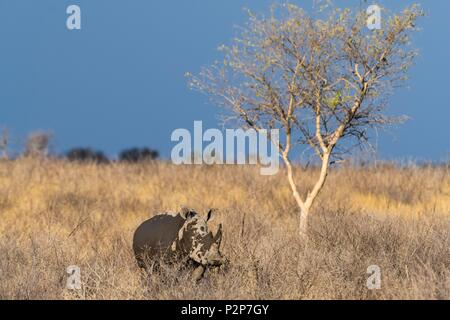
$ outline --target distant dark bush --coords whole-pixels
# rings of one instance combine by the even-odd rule
[[[91,163],[106,164],[110,162],[108,158],[103,152],[99,151],[95,151],[89,148],[74,148],[66,153],[66,157],[69,161],[78,162]]]
[[[158,151],[147,148],[133,148],[122,151],[119,156],[119,161],[121,162],[136,163],[155,160],[159,157],[159,155]]]

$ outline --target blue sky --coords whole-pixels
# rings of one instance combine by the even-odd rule
[[[53,132],[55,150],[59,153],[76,146],[88,146],[103,150],[111,155],[128,146],[148,146],[159,150],[167,158],[174,144],[170,140],[171,132],[177,128],[193,128],[193,120],[204,120],[204,127],[218,127],[218,109],[208,104],[205,97],[188,89],[184,75],[188,71],[194,73],[220,56],[216,49],[220,44],[228,42],[236,33],[235,25],[243,24],[245,17],[243,6],[259,12],[266,12],[273,1],[259,0],[248,1],[202,0],[178,1],[134,0],[0,0],[0,127],[8,128],[17,146],[21,144],[28,133],[39,129]],[[422,32],[418,34],[414,43],[422,52],[411,73],[410,90],[400,90],[391,101],[391,113],[408,115],[412,119],[405,124],[380,135],[378,142],[380,158],[406,158],[441,160],[450,157],[450,135],[448,127],[450,112],[448,80],[450,43],[450,2],[441,0],[418,1],[429,15],[421,21]],[[72,4],[80,5],[82,12],[82,30],[70,31],[66,28],[66,7]],[[396,11],[414,1],[377,1]],[[312,1],[298,0],[291,3],[308,6]],[[356,1],[338,1],[338,3],[360,4]]]

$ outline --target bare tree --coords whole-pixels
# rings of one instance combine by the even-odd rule
[[[48,154],[49,145],[52,138],[52,134],[47,132],[36,132],[29,135],[26,142],[25,151],[25,156],[32,157],[46,157]]]
[[[367,27],[367,15],[365,11],[337,8],[332,6],[311,15],[294,5],[273,6],[270,17],[259,16],[249,12],[249,20],[230,46],[222,45],[220,49],[224,55],[224,60],[202,70],[198,76],[190,76],[190,87],[210,96],[214,102],[230,111],[227,120],[236,120],[240,126],[257,130],[266,129],[280,129],[281,141],[277,146],[287,169],[287,178],[300,212],[300,233],[306,234],[309,212],[327,179],[330,163],[348,152],[349,148],[367,142],[369,129],[400,122],[402,118],[389,117],[383,112],[393,89],[404,84],[408,70],[417,54],[410,46],[410,36],[416,30],[415,21],[424,14],[418,6],[412,6],[397,14],[389,14],[389,19],[383,19],[383,29],[370,31]],[[306,195],[300,194],[291,158],[294,147],[311,150],[320,162],[320,173],[317,180]]]
[[[0,137],[0,159],[8,159],[8,150],[9,138],[9,134],[7,129],[3,129],[1,134]]]

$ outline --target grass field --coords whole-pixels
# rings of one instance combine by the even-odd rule
[[[108,165],[83,165],[54,160],[21,160],[0,162],[0,299],[394,299],[450,299],[450,176],[448,167],[416,167],[400,168],[393,166],[334,168],[312,212],[308,243],[303,242],[297,234],[297,209],[282,171],[277,176],[263,177],[255,167],[177,167],[163,162],[135,165],[116,164]],[[175,266],[167,266],[165,271],[147,280],[136,266],[131,248],[132,235],[138,225],[158,212],[178,209],[182,204],[203,212],[210,207],[219,208],[213,224],[224,223],[222,251],[232,262],[227,273],[209,272],[199,285],[193,285],[187,272],[181,271]],[[371,264],[380,266],[382,273],[382,289],[370,290],[366,288],[367,269]],[[68,290],[66,267],[77,264],[81,269],[82,290]],[[317,174],[313,168],[299,175],[301,191],[305,193]]]

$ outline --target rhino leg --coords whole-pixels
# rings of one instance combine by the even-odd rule
[[[200,281],[202,278],[205,271],[205,267],[203,265],[199,265],[193,272],[192,275],[192,279],[196,282]]]

